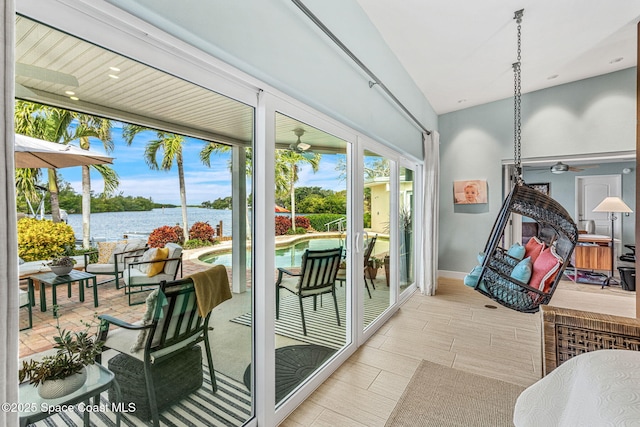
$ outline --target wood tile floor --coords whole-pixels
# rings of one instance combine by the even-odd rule
[[[502,307],[462,284],[461,280],[441,279],[436,296],[430,298],[415,293],[384,326],[280,425],[288,427],[354,426],[384,426],[405,388],[422,359],[470,372],[525,386],[529,386],[541,377],[541,315],[519,313]],[[619,288],[595,289],[593,285],[579,285],[562,281],[550,305],[557,299],[560,306],[635,317],[635,292],[623,291]],[[497,306],[496,309],[485,308],[486,304]]]

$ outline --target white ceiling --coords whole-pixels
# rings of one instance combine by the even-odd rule
[[[513,96],[513,65],[517,57],[517,24],[513,18],[515,10],[524,9],[522,28],[522,93],[528,92],[629,68],[637,65],[637,24],[640,19],[640,0],[405,0],[394,2],[386,0],[357,0],[405,68],[430,102],[437,114],[441,114]]]

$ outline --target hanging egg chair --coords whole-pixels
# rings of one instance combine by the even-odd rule
[[[578,232],[576,224],[566,210],[557,202],[547,195],[529,186],[522,180],[520,126],[520,99],[521,93],[520,78],[521,24],[523,9],[514,13],[518,26],[518,62],[513,64],[515,84],[514,105],[515,114],[514,141],[515,185],[503,204],[480,259],[480,265],[469,275],[465,279],[465,284],[472,286],[478,291],[504,306],[522,312],[532,313],[538,311],[541,304],[548,304],[570,260],[578,239]],[[516,244],[507,249],[503,247],[505,242],[505,230],[512,220],[512,214],[519,214],[537,223],[538,235],[534,237],[524,246]],[[467,281],[468,277],[472,277],[472,284]]]

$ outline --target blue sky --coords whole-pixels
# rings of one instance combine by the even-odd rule
[[[118,174],[120,182],[117,192],[121,192],[125,196],[141,196],[147,198],[152,198],[154,202],[180,205],[178,180],[176,164],[170,171],[161,171],[151,170],[143,160],[144,150],[147,142],[155,138],[155,132],[149,131],[138,134],[131,146],[127,146],[122,137],[122,128],[120,123],[113,121],[112,136],[115,147],[111,155],[114,159],[112,167]],[[191,205],[197,205],[203,202],[231,196],[231,175],[227,166],[231,153],[214,154],[211,159],[211,168],[204,167],[199,158],[199,153],[205,142],[194,138],[186,138],[186,143],[183,148],[187,203]],[[315,175],[309,166],[302,163],[297,186],[316,186],[337,191],[346,189],[346,183],[339,180],[339,172],[334,169],[341,155],[323,155],[320,164],[320,169]],[[81,167],[58,169],[61,178],[71,184],[77,192],[81,193]],[[101,176],[93,170],[91,176],[92,189],[96,194],[104,191]],[[91,139],[91,150],[104,153],[102,143],[96,139]]]

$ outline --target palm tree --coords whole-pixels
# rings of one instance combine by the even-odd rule
[[[26,101],[16,101],[14,114],[15,120],[15,129],[17,133],[63,144],[67,144],[76,139],[81,140],[86,139],[85,145],[88,145],[88,137],[96,137],[104,141],[105,148],[112,148],[110,136],[110,125],[107,120],[98,118],[66,110]],[[48,169],[48,188],[50,195],[52,218],[54,222],[60,222],[60,211],[58,199],[58,191],[57,174],[55,169]],[[16,170],[16,180],[19,185],[18,189],[25,191],[25,195],[34,195],[35,184],[40,176],[39,172],[32,171],[28,172]],[[103,177],[106,193],[112,192],[118,185],[117,174],[109,166],[100,165],[94,167]],[[74,127],[69,126],[75,121],[79,124]],[[83,221],[85,213],[85,207],[83,202]],[[85,243],[88,247],[88,233]],[[90,211],[90,202],[87,211]]]
[[[276,193],[281,195],[288,194],[290,197],[291,209],[292,228],[295,233],[295,185],[299,179],[300,163],[307,163],[311,166],[314,173],[318,171],[321,158],[320,154],[315,153],[311,156],[291,150],[276,150],[276,160],[275,167],[276,175],[275,179],[276,187]]]
[[[183,232],[185,241],[189,240],[189,234],[187,214],[186,194],[182,151],[182,147],[185,141],[182,136],[161,131],[155,131],[157,139],[149,141],[146,146],[144,155],[145,161],[152,170],[158,170],[169,171],[172,167],[175,160],[178,171],[180,198],[182,210]],[[123,129],[123,137],[129,146],[131,145],[135,136],[142,132],[150,129],[138,125],[126,124]],[[163,152],[160,164],[157,158],[159,151]]]
[[[111,136],[111,121],[107,119],[98,118],[82,114],[77,117],[79,123],[78,128],[83,127],[85,136],[80,138],[80,148],[87,150],[91,149],[89,136],[90,130],[96,131],[94,136],[101,141],[106,152],[110,153],[114,150],[114,145]],[[83,248],[90,248],[90,225],[91,203],[91,192],[90,169],[89,164],[82,167],[82,200]],[[104,184],[104,190],[103,195],[112,193],[117,187],[118,183],[118,179],[117,175],[113,169],[107,166],[101,165],[97,165],[93,167],[102,175]]]

